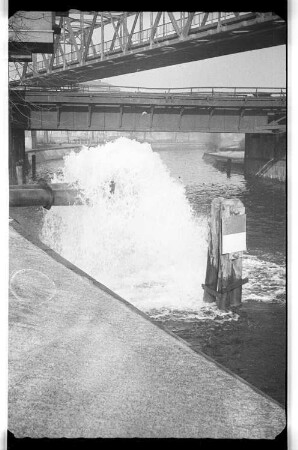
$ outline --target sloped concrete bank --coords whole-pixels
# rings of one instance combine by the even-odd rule
[[[155,324],[144,314],[48,248],[28,235],[13,221],[10,226],[9,368],[9,429],[17,437],[144,437],[273,439],[285,428],[285,411],[280,405],[203,354],[194,352],[185,342]]]

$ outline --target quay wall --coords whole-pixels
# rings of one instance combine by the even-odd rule
[[[287,146],[286,137],[286,133],[280,134],[245,134],[245,172],[250,175],[256,175],[260,172],[260,176],[281,181],[285,181],[286,177],[286,150]],[[271,160],[272,163],[268,165]]]

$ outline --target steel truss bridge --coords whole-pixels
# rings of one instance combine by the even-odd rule
[[[27,87],[11,90],[10,99],[12,123],[15,127],[31,130],[112,131],[125,131],[208,132],[261,133],[284,132],[286,128],[286,88],[211,88],[201,87],[170,89],[128,88],[113,86],[104,87],[92,86],[87,86],[75,88],[67,86],[54,89]]]
[[[32,62],[10,63],[10,86],[21,84],[33,84],[41,86],[55,86],[88,81],[161,67],[251,50],[285,44],[287,39],[286,22],[274,13],[241,12],[105,12],[69,12],[68,17],[57,17],[56,25],[62,30],[55,37],[53,54],[32,54]]]

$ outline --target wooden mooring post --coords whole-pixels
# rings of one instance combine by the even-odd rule
[[[203,300],[208,303],[215,302],[220,310],[227,310],[241,305],[242,293],[242,285],[246,283],[248,279],[242,279],[242,261],[243,253],[246,249],[246,220],[245,209],[241,201],[237,198],[227,199],[220,197],[213,200],[211,206],[211,213],[209,223],[209,240],[205,284],[202,285],[204,292]]]
[[[23,183],[23,165],[21,164],[17,164],[15,168],[16,168],[16,173],[17,183],[18,185],[22,185]]]
[[[32,170],[32,179],[35,180],[36,178],[36,155],[34,154],[32,154],[31,162]]]

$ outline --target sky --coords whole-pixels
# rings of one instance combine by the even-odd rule
[[[122,86],[159,87],[165,88],[186,87],[255,87],[286,87],[286,46],[282,45],[265,49],[250,51],[229,55],[167,67],[102,79],[102,81],[115,85]]]

